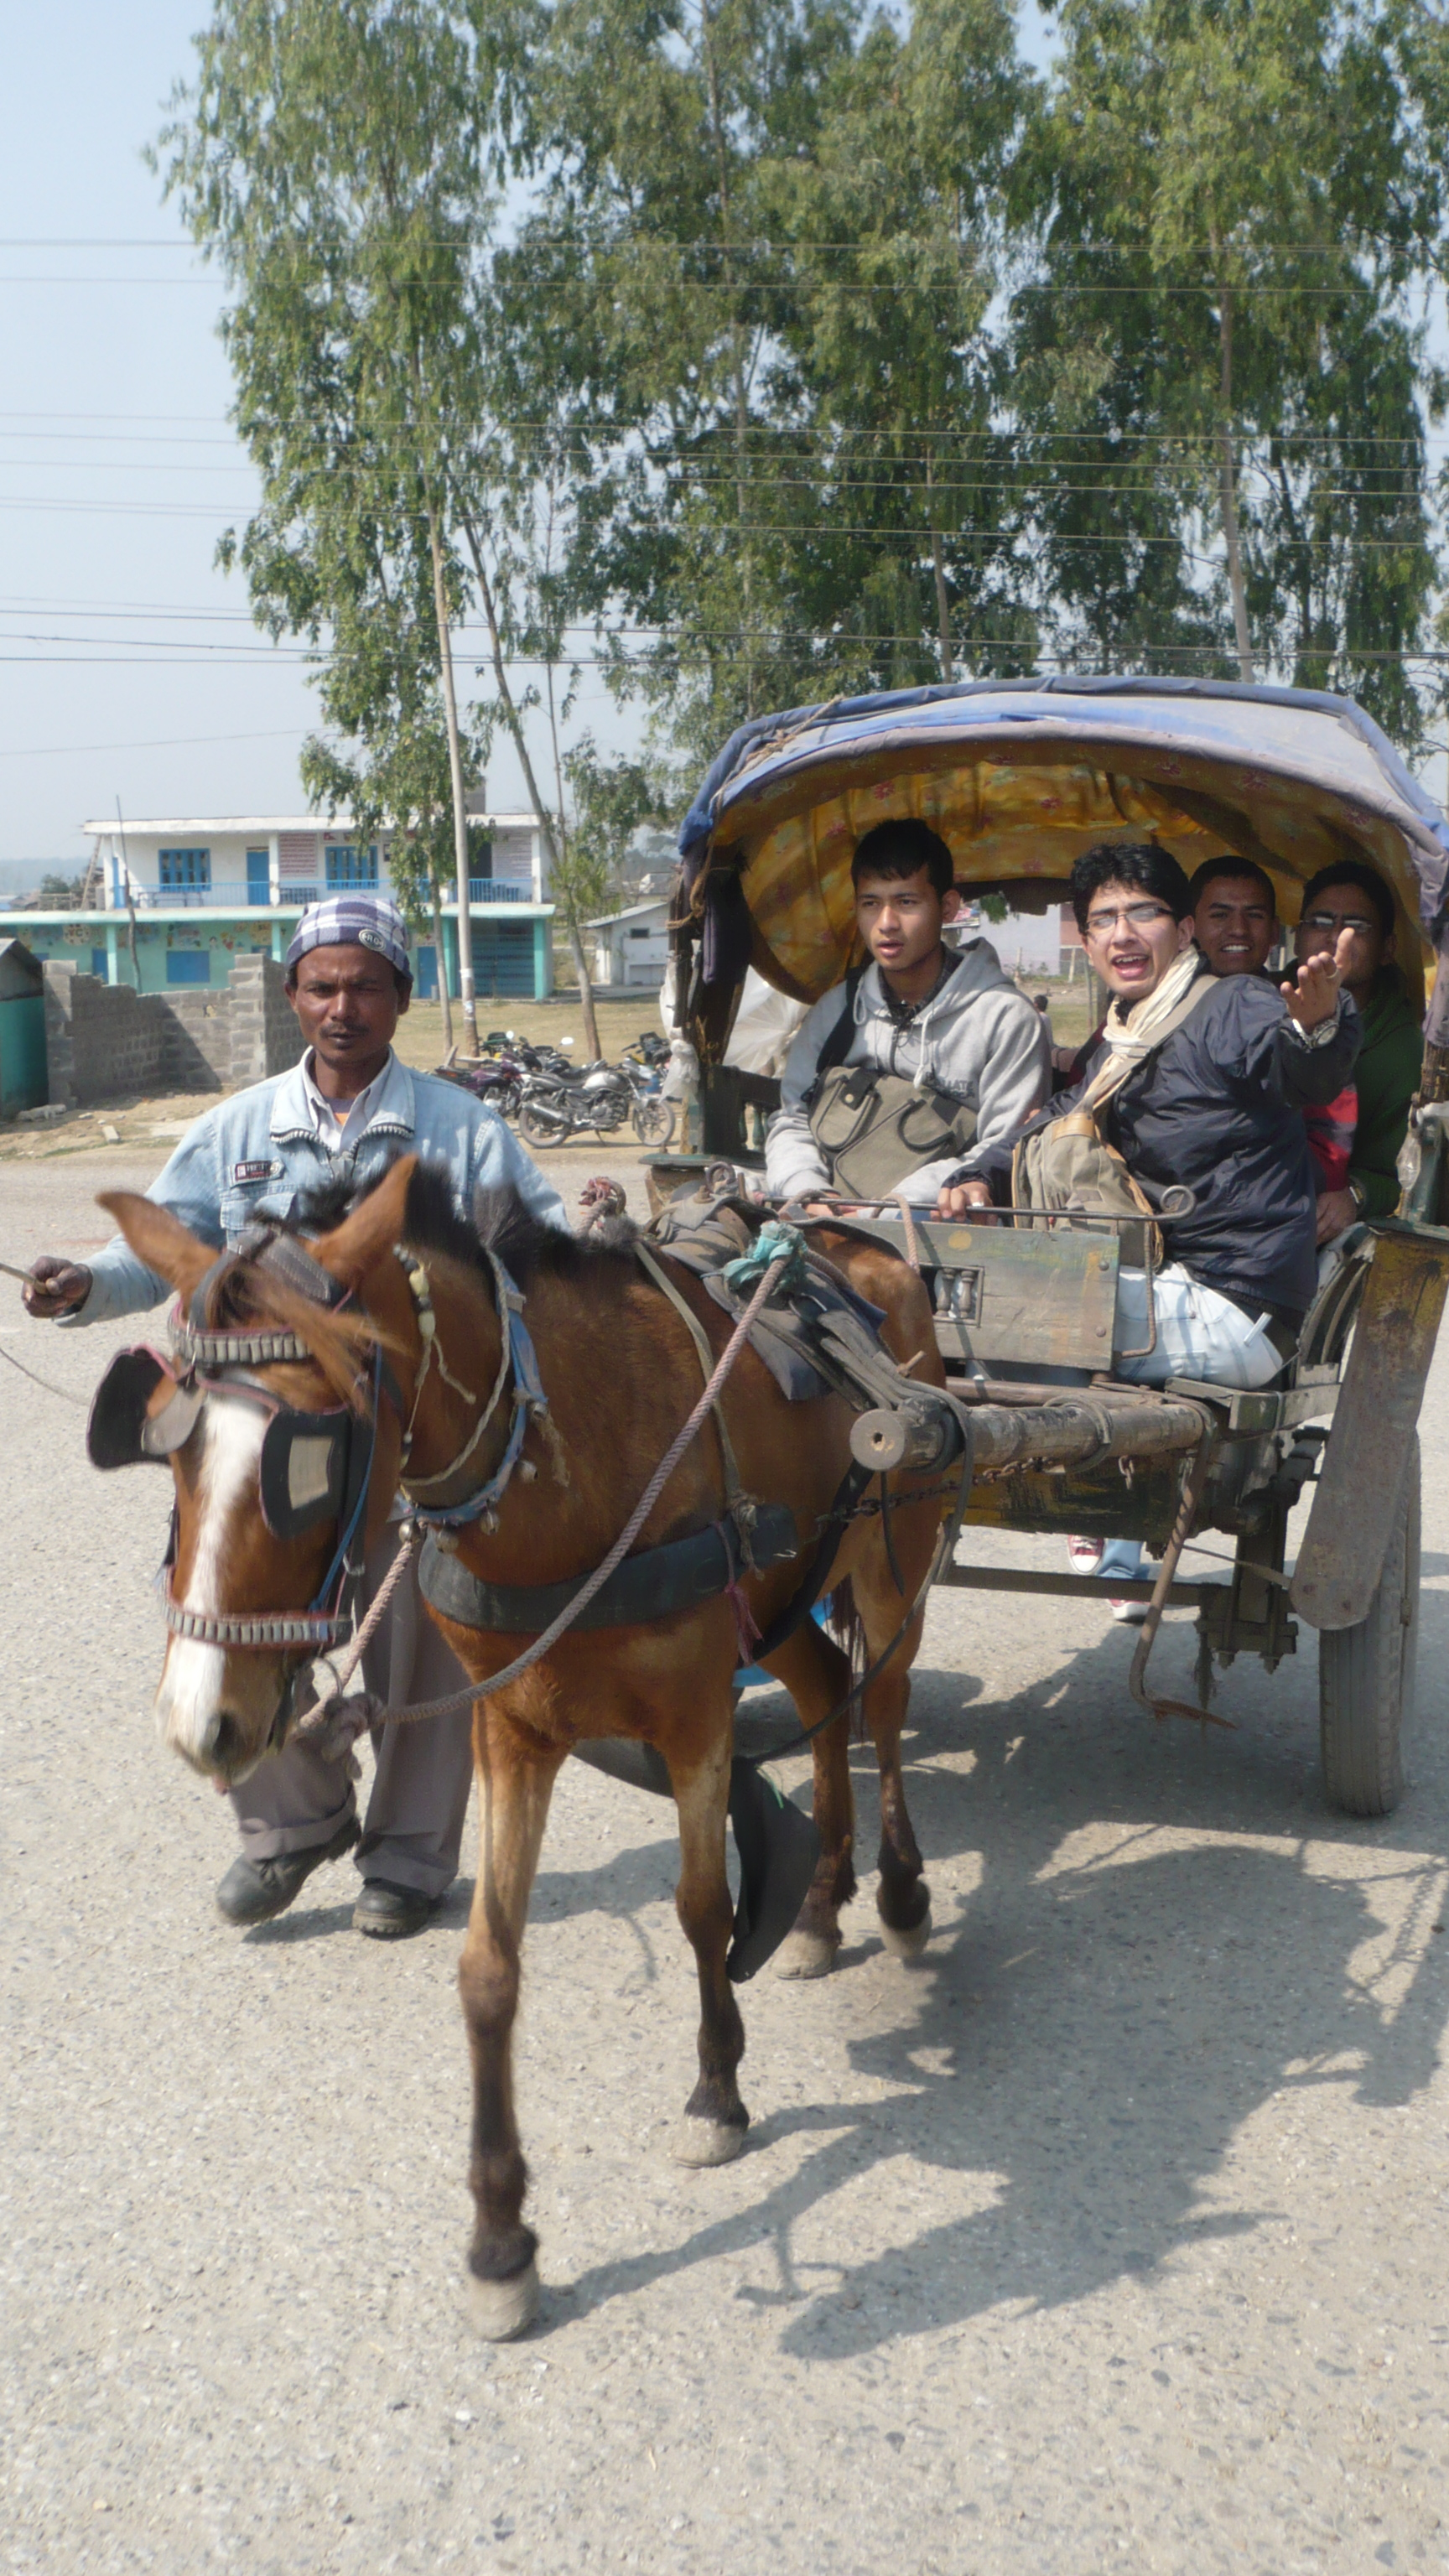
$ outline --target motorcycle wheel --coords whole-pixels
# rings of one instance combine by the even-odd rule
[[[632,1121],[636,1135],[643,1144],[662,1149],[670,1144],[675,1133],[676,1116],[674,1104],[659,1098],[648,1098],[636,1101],[632,1114]]]
[[[571,1133],[572,1122],[566,1110],[535,1099],[523,1099],[518,1114],[518,1132],[528,1144],[540,1150],[562,1145]]]

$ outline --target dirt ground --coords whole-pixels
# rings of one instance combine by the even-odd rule
[[[162,1646],[153,1592],[170,1488],[163,1470],[95,1477],[80,1451],[84,1403],[125,1326],[66,1333],[27,1325],[0,1282],[4,1681],[0,2567],[113,2576],[227,2566],[271,2576],[469,2569],[874,2576],[885,2559],[916,2576],[1426,2570],[1449,2567],[1449,2296],[1444,2039],[1449,2004],[1445,1361],[1426,1403],[1425,1618],[1411,1789],[1394,1819],[1364,1826],[1329,1813],[1318,1785],[1314,1639],[1270,1679],[1249,1660],[1223,1678],[1224,1729],[1152,1728],[1125,1692],[1132,1634],[1075,1605],[951,1594],[933,1602],[913,1698],[906,1787],[934,1891],[935,1937],[914,1968],[889,1960],[875,1931],[871,1765],[854,1753],[864,1880],[837,1971],[815,1987],[761,1977],[743,1991],[750,2151],[722,2172],[686,2173],[663,2150],[693,2077],[694,1977],[671,1911],[676,1847],[667,1810],[571,1764],[556,1793],[528,1935],[518,2083],[545,2289],[541,2322],[517,2347],[481,2347],[461,2320],[467,2074],[453,1978],[469,1883],[418,1940],[387,1948],[351,1934],[352,1867],[322,1871],[282,1920],[239,1938],[211,1905],[233,1848],[226,1805],[157,1746],[147,1713]],[[154,1171],[160,1142],[11,1167],[0,1181],[0,1258],[95,1245],[94,1189]],[[1193,1632],[1178,1614],[1161,1650],[1165,1688],[1189,1685]],[[973,1539],[997,1561],[1058,1563],[1049,1542]],[[753,1717],[786,1713],[771,1690],[746,1701]]]

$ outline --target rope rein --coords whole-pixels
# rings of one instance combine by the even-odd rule
[[[500,1671],[442,1698],[385,1712],[388,1724],[417,1722],[458,1711],[502,1689],[542,1659],[575,1622],[625,1557],[672,1474],[712,1411],[759,1314],[793,1259],[793,1250],[771,1262],[688,1418],[655,1470],[618,1538],[566,1607],[532,1644]],[[338,1692],[306,1711],[293,1730],[293,1740],[306,1740],[334,1759],[346,1752],[371,1722],[371,1708],[366,1698],[340,1702]],[[387,1580],[394,1581],[412,1549],[401,1549]],[[358,1641],[365,1643],[381,1603],[375,1603]],[[357,1668],[354,1654],[343,1678]]]

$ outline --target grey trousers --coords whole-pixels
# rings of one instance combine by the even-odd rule
[[[473,1772],[471,1708],[416,1724],[384,1725],[371,1730],[376,1772],[355,1860],[365,1880],[381,1879],[434,1897],[443,1893],[455,1877]],[[230,1793],[245,1856],[254,1861],[305,1850],[328,1841],[355,1810],[355,1793],[344,1762],[326,1760],[305,1746],[289,1745]],[[394,1708],[446,1695],[466,1684],[466,1676],[430,1619],[419,1594],[415,1565],[401,1583],[363,1656],[363,1677],[370,1692]],[[397,1551],[397,1527],[390,1524],[366,1560],[364,1603],[373,1598]]]

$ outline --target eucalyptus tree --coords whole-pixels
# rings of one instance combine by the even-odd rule
[[[674,737],[697,751],[800,686],[802,657],[792,549],[812,543],[819,497],[807,429],[793,416],[781,340],[796,288],[773,231],[772,172],[812,147],[832,71],[851,55],[858,16],[849,0],[545,0],[533,68],[524,156],[536,189],[531,213],[494,271],[507,314],[512,413],[568,457],[573,507],[567,585],[570,613],[595,622],[621,694],[640,688]]]
[[[453,461],[454,423],[469,418],[485,376],[478,285],[494,207],[501,64],[473,9],[450,0],[215,0],[192,82],[177,89],[156,158],[198,244],[220,263],[232,295],[221,327],[235,379],[234,420],[261,477],[261,504],[241,539],[223,543],[245,566],[256,615],[270,631],[306,634],[325,673],[335,649],[352,662],[343,695],[354,696],[368,656],[359,631],[371,611],[430,620],[447,749],[464,1019],[475,1042],[462,725],[454,676],[453,631],[468,598],[466,502]]]
[[[1436,397],[1413,296],[1441,241],[1443,129],[1438,22],[1408,0],[1065,0],[1056,91],[1036,162],[1044,213],[1041,268],[1015,308],[1026,455],[1039,489],[1042,571],[1063,639],[1082,633],[1112,659],[1173,657],[1356,690],[1401,735],[1416,736],[1422,713],[1402,660],[1419,639],[1435,578],[1425,447],[1426,404]]]
[[[835,67],[811,152],[778,165],[766,178],[788,246],[795,293],[781,332],[793,366],[796,408],[810,423],[820,514],[799,586],[836,642],[839,686],[955,678],[959,667],[1029,665],[1036,635],[1017,549],[1022,534],[992,312],[1022,237],[1016,166],[1039,105],[1039,85],[1021,62],[1009,0],[919,0],[907,23],[875,18],[852,55]]]

